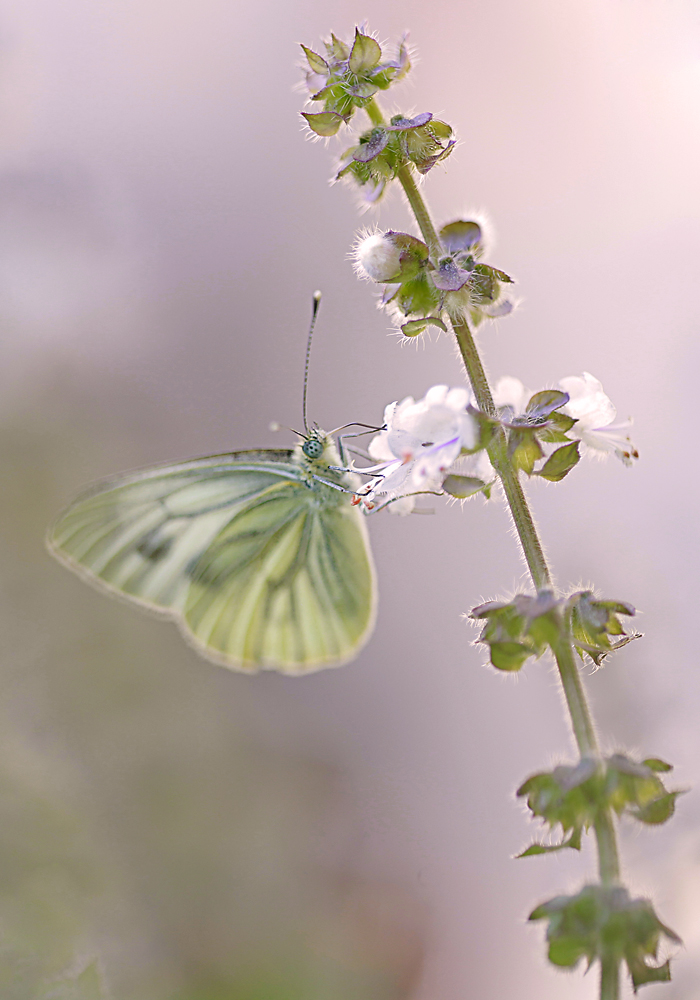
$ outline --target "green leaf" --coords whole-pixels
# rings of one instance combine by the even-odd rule
[[[474,221],[458,220],[443,227],[439,232],[439,236],[447,251],[451,253],[470,250],[482,239],[482,232],[480,226]]]
[[[393,116],[390,121],[390,125],[386,127],[390,131],[402,131],[411,130],[422,127],[428,123],[432,118],[432,114],[428,112],[423,112],[411,119],[407,118],[400,114]]]
[[[575,466],[580,461],[579,446],[579,442],[576,441],[557,449],[547,460],[544,465],[536,474],[541,477],[549,481],[556,482],[561,481]]]
[[[356,28],[355,38],[349,59],[349,68],[352,73],[358,75],[372,69],[379,63],[382,53],[381,48],[374,38],[363,34]]]
[[[340,40],[332,33],[331,36],[331,44],[326,46],[331,57],[338,61],[344,61],[348,59],[350,54],[350,49],[344,42]]]
[[[533,654],[531,649],[524,644],[512,641],[498,641],[490,643],[491,657],[491,662],[494,667],[503,671],[514,672],[520,670],[524,662]]]
[[[581,833],[580,829],[576,829],[572,833],[570,837],[561,843],[553,845],[546,845],[538,843],[534,843],[524,851],[516,855],[516,859],[532,856],[554,853],[568,848],[581,851]]]
[[[432,280],[435,287],[443,291],[458,291],[471,280],[471,272],[461,268],[450,258],[446,258],[439,262],[438,269],[432,272]]]
[[[481,479],[454,474],[451,474],[444,479],[442,486],[443,490],[453,497],[460,499],[465,499],[483,491],[486,485]]]
[[[656,772],[668,772],[673,770],[673,765],[669,764],[661,759],[652,757],[644,759],[643,764]]]
[[[489,265],[480,263],[475,265],[474,270],[479,274],[502,283],[514,283],[514,280],[509,275],[502,271]]]
[[[440,120],[433,118],[430,124],[430,129],[435,138],[442,141],[449,139],[453,131],[450,125]]]
[[[310,113],[302,112],[302,115],[306,120],[310,128],[318,135],[324,137],[329,137],[337,134],[338,130],[345,121],[344,117],[334,112],[330,112]]]
[[[555,410],[566,404],[569,400],[568,394],[557,390],[550,389],[538,392],[533,395],[528,402],[525,411],[526,415],[535,420],[546,418]]]
[[[673,816],[675,809],[675,804],[677,797],[684,792],[682,790],[670,792],[643,805],[635,809],[630,809],[630,814],[639,821],[649,825],[661,825]]]
[[[301,46],[306,56],[309,66],[314,73],[321,75],[328,75],[330,71],[328,64],[321,56],[309,48],[302,44]]]
[[[670,959],[660,966],[650,966],[641,960],[628,960],[627,963],[632,980],[633,988],[636,995],[639,986],[649,983],[658,982],[671,982],[670,963]]]
[[[556,966],[569,968],[574,966],[585,956],[589,955],[586,939],[574,937],[573,936],[551,941],[548,952],[549,961]]]
[[[528,429],[512,429],[509,435],[508,452],[516,469],[521,469],[528,475],[532,475],[535,463],[543,456],[542,449],[535,435],[534,430]]]
[[[414,337],[419,335],[430,325],[435,326],[446,332],[447,328],[443,321],[437,317],[423,317],[425,318],[409,321],[401,326],[401,330],[404,335],[408,337]]]
[[[379,156],[388,144],[389,137],[385,129],[378,127],[370,131],[368,135],[362,136],[359,144],[353,153],[353,160],[360,162],[368,162]]]

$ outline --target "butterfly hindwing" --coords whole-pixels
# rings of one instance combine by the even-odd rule
[[[362,516],[350,503],[350,496],[310,476],[297,454],[287,450],[233,453],[139,472],[109,480],[79,497],[57,521],[48,543],[52,552],[86,579],[177,620],[183,632],[202,653],[226,665],[247,670],[268,667],[296,674],[351,658],[372,629],[375,602],[373,569]]]
[[[292,483],[266,495],[264,503],[232,519],[213,542],[196,566],[185,609],[185,621],[197,644],[248,667],[261,663],[283,665],[287,672],[302,672],[331,662],[340,663],[352,657],[371,630],[374,616],[374,575],[362,515],[347,502],[323,507],[310,502],[306,488]]]

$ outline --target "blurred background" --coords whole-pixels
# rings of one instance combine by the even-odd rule
[[[331,29],[346,37],[363,17],[383,41],[409,30],[418,55],[409,79],[390,93],[387,111],[431,111],[451,122],[462,142],[445,167],[431,173],[424,188],[439,223],[485,208],[500,236],[489,260],[519,279],[520,310],[479,333],[490,372],[516,375],[535,391],[586,369],[602,380],[622,419],[634,414],[639,465],[584,462],[560,485],[533,483],[531,498],[560,585],[594,584],[603,595],[634,602],[645,635],[586,678],[605,747],[674,761],[677,786],[700,785],[700,671],[697,664],[698,494],[695,449],[699,360],[700,11],[695,0],[504,0],[425,3],[213,0],[10,0],[0,15],[0,673],[0,985],[8,1000],[50,995],[93,1000],[99,978],[113,1000],[501,1000],[581,1000],[596,995],[595,975],[554,973],[545,963],[541,928],[525,923],[530,908],[555,893],[577,889],[594,867],[593,854],[511,860],[535,835],[513,793],[527,774],[573,758],[571,739],[551,663],[530,663],[516,679],[488,669],[463,614],[477,603],[528,585],[501,503],[435,504],[435,517],[377,517],[369,523],[381,587],[376,635],[354,664],[301,679],[239,676],[197,658],[171,626],[104,598],[51,561],[42,547],[47,524],[84,484],[120,470],[239,448],[288,446],[294,438],[269,424],[299,425],[305,340],[313,290],[325,292],[311,366],[309,416],[323,427],[380,419],[386,402],[463,378],[447,336],[402,347],[346,257],[361,224],[406,230],[411,222],[398,195],[362,218],[349,188],[327,185],[338,145],[306,142],[298,118],[298,41],[316,48]],[[645,996],[692,1000],[700,974],[700,795],[679,801],[677,817],[661,830],[622,829],[626,873],[634,893],[653,895],[660,916],[685,938],[672,986],[649,986]],[[69,976],[99,962],[72,986]]]

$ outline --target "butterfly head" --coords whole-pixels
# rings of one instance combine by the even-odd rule
[[[325,435],[321,435],[318,431],[314,430],[306,437],[301,447],[303,452],[306,457],[312,460],[318,460],[323,456],[326,445]]]

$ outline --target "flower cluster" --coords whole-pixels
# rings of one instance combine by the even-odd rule
[[[630,421],[615,424],[616,409],[597,379],[586,372],[581,376],[569,376],[559,381],[560,390],[546,390],[532,395],[517,378],[504,377],[494,387],[494,400],[499,410],[499,417],[509,434],[509,452],[515,464],[529,475],[535,474],[552,481],[559,481],[578,463],[580,446],[600,457],[613,453],[628,467],[639,454],[629,438]],[[546,458],[547,445],[564,444]],[[540,459],[545,459],[543,465],[534,469]]]
[[[452,138],[452,128],[446,123],[437,119],[428,111],[411,118],[398,114],[392,117],[389,125],[376,125],[360,135],[358,142],[342,154],[336,179],[346,178],[354,180],[363,190],[364,199],[369,203],[379,201],[389,183],[396,178],[403,167],[411,165],[424,175],[452,152],[455,142]]]
[[[390,231],[361,236],[354,248],[355,267],[359,275],[385,285],[381,305],[391,307],[405,336],[412,337],[422,333],[430,324],[446,330],[441,316],[444,311],[454,320],[469,319],[474,326],[486,319],[505,315],[513,309],[513,303],[504,293],[503,286],[512,283],[512,278],[502,271],[480,261],[484,251],[482,230],[478,222],[471,220],[458,220],[443,227],[438,234],[441,246],[440,254],[433,260],[426,244],[410,234]]]
[[[332,34],[330,41],[325,42],[326,58],[302,45],[307,63],[305,78],[311,102],[323,102],[324,111],[316,113],[302,113],[308,125],[316,135],[325,137],[335,135],[341,126],[348,123],[356,109],[364,108],[379,90],[385,90],[409,71],[410,63],[405,39],[400,42],[395,60],[382,60],[382,50],[376,39],[357,28],[352,45],[347,44]]]
[[[370,478],[368,485],[358,495],[368,508],[390,506],[392,512],[404,514],[413,510],[416,493],[448,493],[463,498],[484,490],[488,484],[477,472],[493,473],[483,450],[483,432],[479,414],[471,406],[471,396],[466,388],[450,388],[438,385],[431,388],[422,399],[415,401],[412,396],[386,406],[384,417],[385,428],[370,442],[369,453],[378,462],[374,466],[356,470]],[[462,455],[472,460],[470,467],[456,466]]]
[[[527,473],[556,482],[564,478],[579,461],[579,443],[600,454],[614,452],[628,465],[637,452],[621,431],[630,424],[607,426],[604,420],[613,421],[616,410],[597,380],[587,373],[562,379],[560,385],[572,389],[572,396],[564,390],[544,390],[532,395],[517,378],[504,377],[495,385],[494,398],[500,418],[495,422],[476,409],[468,389],[434,386],[417,402],[412,396],[390,404],[384,410],[384,428],[370,443],[369,454],[378,464],[355,470],[368,477],[368,484],[357,495],[369,510],[391,505],[392,513],[410,513],[417,493],[446,493],[461,500],[480,493],[488,497],[496,476],[486,451],[498,423],[507,431],[509,453],[515,465]],[[366,241],[365,268],[379,273],[382,267],[400,266],[400,252],[388,263],[381,244],[379,259],[374,259],[371,238]],[[544,448],[553,444],[563,444],[546,457]]]

